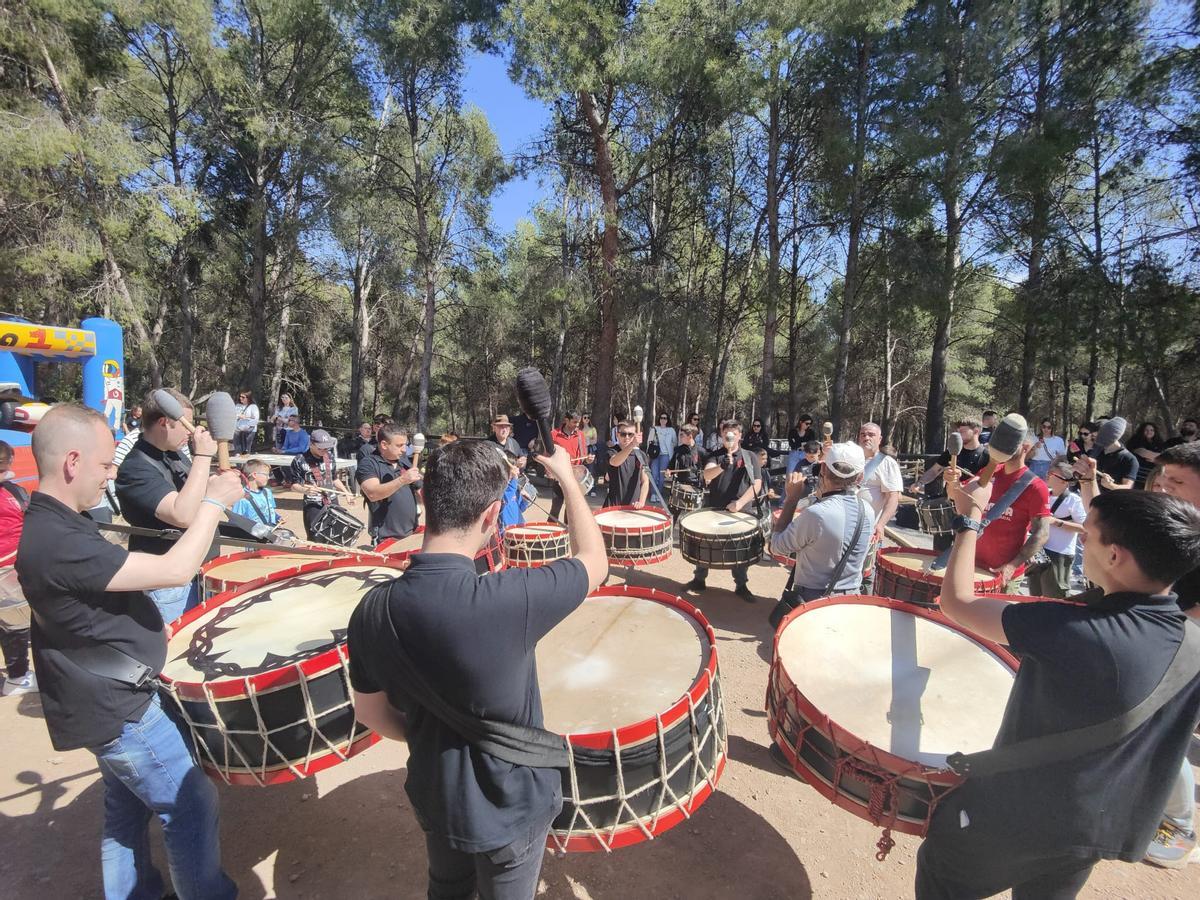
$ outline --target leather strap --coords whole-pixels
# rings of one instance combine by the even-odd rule
[[[1014,482],[991,508],[983,518],[981,525],[980,533],[1005,513],[1037,476],[1032,470],[1027,468],[1025,472]],[[941,552],[930,566],[931,570],[945,569],[952,549],[952,547]]]
[[[1070,759],[1113,745],[1131,734],[1200,675],[1200,627],[1185,619],[1183,639],[1159,683],[1144,700],[1128,711],[1098,724],[1030,739],[972,754],[954,753],[947,758],[948,768],[963,776],[984,776],[1048,765]]]
[[[157,675],[154,669],[111,645],[100,643],[65,630],[41,616],[31,603],[31,614],[42,634],[54,645],[52,649],[61,653],[73,663],[93,675],[117,681],[135,687],[142,687]]]

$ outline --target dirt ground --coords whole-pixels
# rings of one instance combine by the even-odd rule
[[[546,857],[537,897],[553,900],[623,900],[627,898],[763,898],[827,898],[837,900],[911,897],[918,839],[896,834],[896,846],[884,863],[873,859],[880,830],[829,803],[809,786],[779,770],[767,755],[768,737],[764,704],[770,648],[766,615],[785,582],[785,569],[769,561],[752,568],[750,584],[761,600],[750,605],[734,595],[729,573],[712,572],[706,594],[688,598],[702,609],[717,632],[729,734],[729,761],[718,791],[687,821],[653,841],[609,853]],[[404,793],[406,746],[387,741],[310,779],[267,788],[221,786],[223,861],[245,898],[423,898],[426,865],[422,838]],[[100,897],[98,844],[102,815],[102,788],[92,756],[84,750],[57,754],[49,744],[37,695],[0,699],[0,897],[19,899]],[[1095,871],[1081,897],[1194,900],[1200,896],[1200,864],[1175,873],[1140,864],[1103,863]],[[677,551],[668,562],[639,570],[614,570],[609,582],[629,581],[677,593],[692,573]],[[158,829],[154,829],[156,857],[164,861]],[[1200,743],[1193,743],[1192,762],[1200,765]]]

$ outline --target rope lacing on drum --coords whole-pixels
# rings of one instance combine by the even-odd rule
[[[868,817],[873,824],[883,826],[883,833],[876,845],[877,849],[876,859],[882,862],[896,843],[891,836],[891,828],[895,823],[899,808],[896,787],[898,776],[883,776],[874,766],[869,766],[850,756],[845,756],[836,763],[834,778],[834,788],[838,789],[843,776],[847,771],[855,777],[869,786]]]
[[[630,825],[636,826],[646,840],[653,840],[660,817],[676,810],[689,819],[693,799],[702,786],[714,791],[720,774],[720,765],[727,751],[727,738],[723,717],[718,672],[714,669],[714,676],[704,688],[711,709],[707,726],[701,731],[697,707],[690,693],[686,694],[688,705],[690,753],[670,769],[666,768],[666,727],[660,714],[655,717],[655,737],[659,761],[656,767],[656,777],[632,789],[628,789],[617,728],[611,731],[611,742],[616,771],[616,793],[605,796],[582,798],[578,778],[575,749],[568,739],[568,777],[570,789],[563,805],[574,809],[565,829],[554,828],[550,834],[556,855],[564,855],[571,841],[581,833],[588,836],[607,852],[611,852],[618,833]],[[613,824],[598,827],[587,808],[617,801],[618,809]],[[657,792],[654,814],[639,818],[629,800],[652,789]],[[690,765],[693,791],[681,797],[670,785],[670,781],[686,765]],[[705,760],[704,747],[711,741],[710,761]]]

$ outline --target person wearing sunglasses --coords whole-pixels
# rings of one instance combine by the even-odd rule
[[[1063,438],[1054,434],[1053,425],[1051,419],[1043,419],[1041,423],[1034,442],[1034,446],[1027,461],[1028,466],[1043,481],[1047,480],[1051,462],[1058,457],[1066,454],[1066,445]]]
[[[796,468],[804,464],[804,445],[809,442],[818,441],[818,437],[813,426],[813,419],[811,415],[802,414],[790,430],[788,435],[789,451],[786,474],[790,475]]]
[[[649,490],[649,461],[645,454],[638,446],[638,432],[634,423],[623,419],[617,424],[616,435],[618,444],[617,451],[608,459],[608,490],[604,503],[604,507],[629,506],[640,509],[645,506]]]

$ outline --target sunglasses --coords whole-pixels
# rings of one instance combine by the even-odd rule
[[[617,433],[619,437],[636,437],[636,432],[622,431]]]
[[[1091,432],[1086,431],[1082,431],[1080,432],[1079,433],[1080,437],[1087,437],[1091,436]]]

